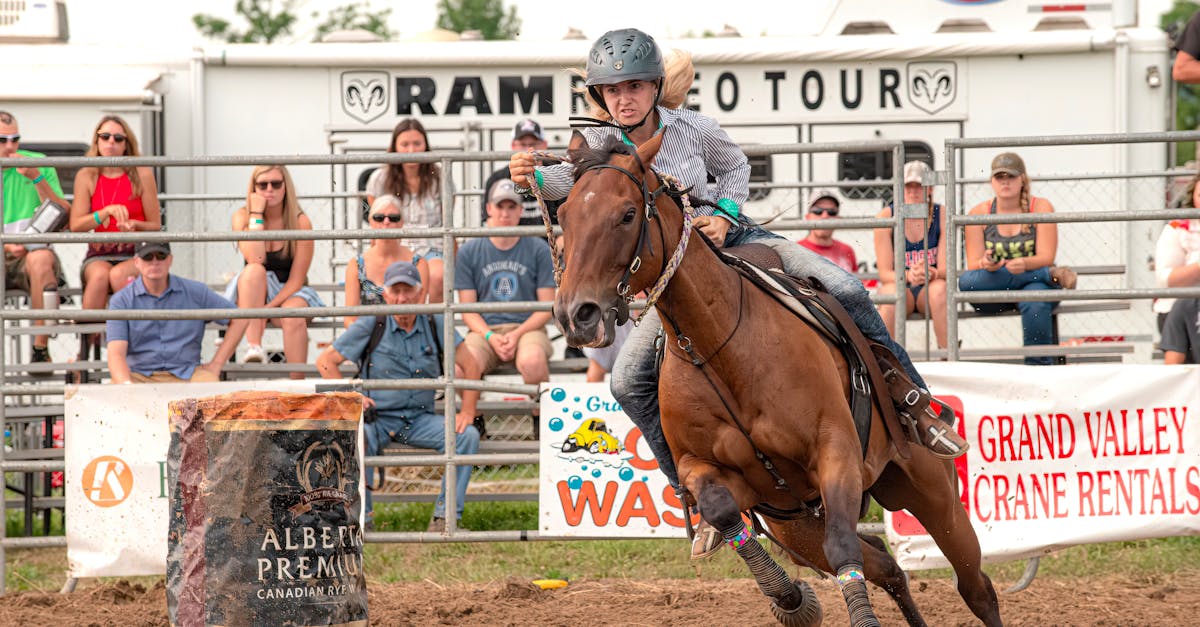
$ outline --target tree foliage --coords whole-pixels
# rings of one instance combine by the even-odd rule
[[[1196,86],[1175,82],[1176,96],[1175,119],[1175,129],[1190,130],[1200,127],[1200,94]],[[1189,0],[1175,0],[1171,10],[1163,14],[1160,20],[1160,27],[1167,32],[1173,41],[1177,40],[1187,22],[1200,8],[1200,4]],[[1181,164],[1195,157],[1195,151],[1191,143],[1182,142],[1177,151],[1177,162]]]
[[[235,13],[247,22],[246,29],[235,29],[231,22],[218,17],[206,14],[195,14],[192,19],[195,26],[202,35],[214,39],[222,39],[230,43],[269,43],[291,34],[296,17],[292,10],[297,0],[280,0],[277,11],[275,0],[236,0]]]
[[[340,30],[364,30],[375,34],[385,41],[393,40],[397,35],[388,26],[388,20],[392,11],[390,7],[377,12],[372,12],[366,2],[359,2],[338,7],[329,13],[317,27],[313,41],[319,41],[329,33]],[[319,17],[319,13],[313,13],[314,20]]]
[[[460,33],[469,30],[479,30],[485,40],[514,40],[520,32],[521,21],[518,17],[515,6],[505,9],[503,0],[439,0],[437,6],[438,12],[437,27]]]

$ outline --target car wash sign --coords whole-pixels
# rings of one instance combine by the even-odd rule
[[[685,523],[680,501],[662,473],[641,434],[613,399],[605,383],[572,383],[551,386],[541,397],[539,519],[538,533],[543,536],[580,537],[683,537]]]
[[[689,106],[719,119],[785,123],[835,121],[870,121],[880,119],[942,120],[966,118],[963,64],[952,60],[922,60],[808,64],[802,63],[697,65],[697,77],[689,95]],[[510,69],[437,67],[396,70],[341,70],[335,83],[343,121],[366,125],[381,119],[390,123],[405,117],[454,120],[489,116],[534,117],[548,121],[586,112],[585,98],[574,90],[583,80],[556,67],[530,71],[527,67]]]

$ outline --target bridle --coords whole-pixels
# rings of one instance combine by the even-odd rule
[[[681,263],[689,241],[694,213],[688,195],[690,188],[685,188],[678,179],[670,175],[649,169],[662,183],[652,192],[645,179],[640,179],[628,169],[608,162],[587,167],[583,173],[604,169],[616,170],[630,180],[638,189],[642,198],[644,218],[641,222],[638,239],[633,255],[616,287],[617,294],[628,304],[634,300],[629,283],[633,275],[641,269],[642,263],[641,252],[648,247],[653,254],[653,248],[649,241],[649,224],[652,219],[660,222],[660,241],[665,252],[665,233],[660,220],[655,201],[664,194],[676,200],[683,211],[683,225],[679,243],[669,260],[664,257],[657,280],[647,295],[646,305],[634,321],[635,327],[643,320],[660,297]],[[548,238],[552,238],[548,211],[544,207],[540,191],[534,182],[532,189],[542,208],[543,218],[548,228]],[[557,253],[554,241],[550,239],[551,248],[555,251],[555,271],[556,283],[561,283],[562,261]],[[643,171],[647,170],[636,152],[626,151],[618,153],[633,156]]]

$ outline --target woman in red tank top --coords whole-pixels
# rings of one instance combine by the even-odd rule
[[[75,179],[70,225],[72,232],[101,232],[159,231],[162,225],[160,207],[157,197],[157,188],[152,168],[147,167],[103,167],[81,169]],[[84,309],[101,309],[106,307],[109,294],[116,292],[138,276],[133,260],[134,243],[90,242],[81,270]],[[95,130],[87,156],[117,157],[122,156],[140,156],[136,139],[126,122],[118,116],[104,116]]]

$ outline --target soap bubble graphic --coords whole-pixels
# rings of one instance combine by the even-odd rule
[[[632,468],[624,467],[620,469],[618,474],[620,479],[624,481],[628,481],[632,479],[634,472]]]
[[[574,476],[569,477],[567,482],[569,488],[573,490],[577,490],[581,488],[583,482],[582,478],[576,475],[572,475]]]
[[[551,431],[562,431],[564,424],[562,418],[557,417],[549,419],[548,426]]]
[[[551,391],[551,397],[553,401],[559,402],[563,401],[566,397],[566,391],[561,388],[556,388]]]

